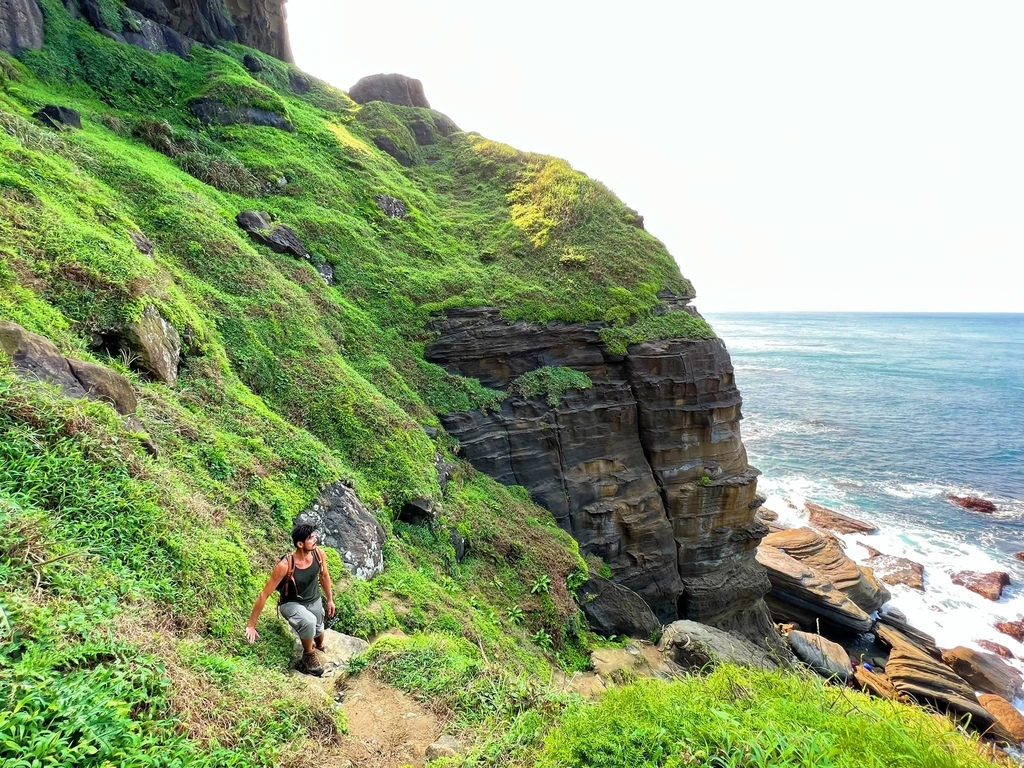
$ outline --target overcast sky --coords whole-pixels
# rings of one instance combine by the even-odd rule
[[[299,67],[346,90],[365,74],[396,71],[422,80],[430,103],[464,128],[517,147],[561,157],[606,185],[645,216],[647,230],[663,241],[696,287],[700,310],[1024,311],[1024,3],[664,2],[599,3],[555,0],[484,3],[465,0],[364,2],[288,0],[292,47]]]

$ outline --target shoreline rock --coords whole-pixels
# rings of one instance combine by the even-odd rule
[[[1020,696],[1024,680],[1020,673],[994,654],[979,652],[963,646],[959,646],[943,652],[942,660],[977,690],[1003,697],[1008,700],[1012,700]]]
[[[804,509],[809,513],[809,520],[812,526],[829,530],[844,534],[856,533],[871,534],[878,532],[877,526],[834,511],[813,502],[804,502]]]
[[[923,565],[906,558],[886,554],[863,543],[859,542],[867,551],[870,557],[864,562],[866,566],[871,568],[876,577],[885,583],[893,586],[902,585],[920,591],[924,591],[923,575],[924,571]]]
[[[997,507],[992,502],[982,498],[973,496],[959,496],[951,494],[946,497],[948,501],[967,510],[985,513],[991,513],[997,511]]]
[[[1010,585],[1010,579],[1008,574],[1004,572],[983,573],[972,571],[961,571],[950,574],[952,582],[957,585],[962,586],[973,592],[992,601],[998,601],[1001,597],[1003,588]]]

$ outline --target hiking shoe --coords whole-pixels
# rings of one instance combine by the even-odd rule
[[[301,673],[319,677],[323,675],[324,670],[316,653],[304,653],[299,661],[296,665],[296,670]]]

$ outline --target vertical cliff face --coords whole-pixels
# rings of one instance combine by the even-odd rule
[[[598,555],[611,567],[613,580],[640,593],[663,622],[685,617],[741,632],[762,641],[772,630],[761,596],[770,588],[763,568],[754,561],[755,548],[766,530],[755,520],[757,471],[749,466],[739,431],[741,401],[726,348],[720,340],[657,340],[632,345],[624,356],[612,353],[600,338],[602,324],[505,322],[493,307],[455,310],[433,324],[438,337],[427,349],[428,359],[495,389],[507,389],[519,375],[544,366],[570,367],[588,374],[592,387],[567,391],[552,406],[545,397],[524,397],[511,391],[498,410],[451,413],[442,418],[446,429],[460,441],[465,456],[479,469],[504,483],[523,485],[580,544],[583,552]]]

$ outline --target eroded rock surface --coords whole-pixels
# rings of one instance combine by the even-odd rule
[[[340,555],[345,568],[357,578],[367,580],[383,572],[384,568],[383,553],[385,534],[381,525],[365,507],[352,489],[342,482],[337,482],[324,489],[310,507],[296,517],[294,524],[304,523],[313,525],[317,529],[319,540],[325,545],[335,548]]]
[[[942,660],[977,690],[1012,700],[1021,694],[1022,686],[1022,675],[994,654],[984,653],[962,646],[958,646],[942,653]]]
[[[120,336],[120,345],[134,356],[133,361],[138,368],[170,386],[174,386],[177,381],[181,350],[181,339],[175,327],[165,319],[153,305],[148,305],[144,311],[140,319],[126,326]]]
[[[989,694],[983,694],[978,697],[979,701],[992,716],[996,719],[999,724],[1011,737],[1010,742],[1017,744],[1024,742],[1024,716],[1009,702],[1000,696]]]
[[[760,643],[777,635],[761,599],[770,586],[763,568],[753,558],[766,528],[753,516],[762,499],[756,495],[757,470],[749,466],[739,431],[741,401],[726,348],[720,340],[664,340],[634,344],[625,356],[611,353],[600,340],[601,323],[508,323],[493,307],[455,310],[433,324],[439,338],[427,348],[427,358],[460,375],[476,378],[488,387],[507,389],[514,378],[542,366],[572,367],[589,375],[592,387],[563,393],[553,406],[542,396],[526,398],[511,391],[497,410],[449,413],[441,419],[475,467],[504,483],[523,485],[581,545],[581,551],[599,556],[612,568],[612,579],[640,594],[663,623],[682,617],[738,632]],[[682,307],[690,297],[671,297]]]
[[[430,105],[425,96],[422,81],[401,74],[393,73],[391,74],[376,74],[361,78],[348,92],[351,99],[360,104],[365,104],[372,101],[380,101],[403,106],[429,108]]]
[[[0,50],[16,55],[25,49],[38,50],[43,46],[43,18],[38,3],[34,0],[0,0]]]
[[[236,222],[255,242],[265,245],[275,252],[285,254],[304,259],[308,257],[309,253],[306,247],[295,231],[286,225],[272,223],[268,215],[258,211],[241,211],[236,217]]]
[[[845,534],[854,533],[870,534],[877,532],[877,527],[872,524],[844,515],[812,502],[805,502],[804,506],[809,515],[809,521],[814,527],[825,530],[830,530]]]
[[[951,579],[954,584],[962,586],[973,592],[993,601],[998,601],[1001,597],[1003,588],[1010,585],[1009,573],[1001,572],[984,573],[971,571],[960,571],[951,574]]]
[[[924,565],[905,558],[886,554],[861,543],[868,552],[869,558],[865,561],[865,565],[870,568],[876,577],[885,583],[891,585],[902,585],[924,592]]]
[[[664,629],[658,648],[668,659],[684,669],[697,670],[720,663],[731,663],[758,669],[772,669],[790,665],[791,656],[766,651],[761,647],[737,635],[696,622],[685,620],[679,620],[668,625]]]

